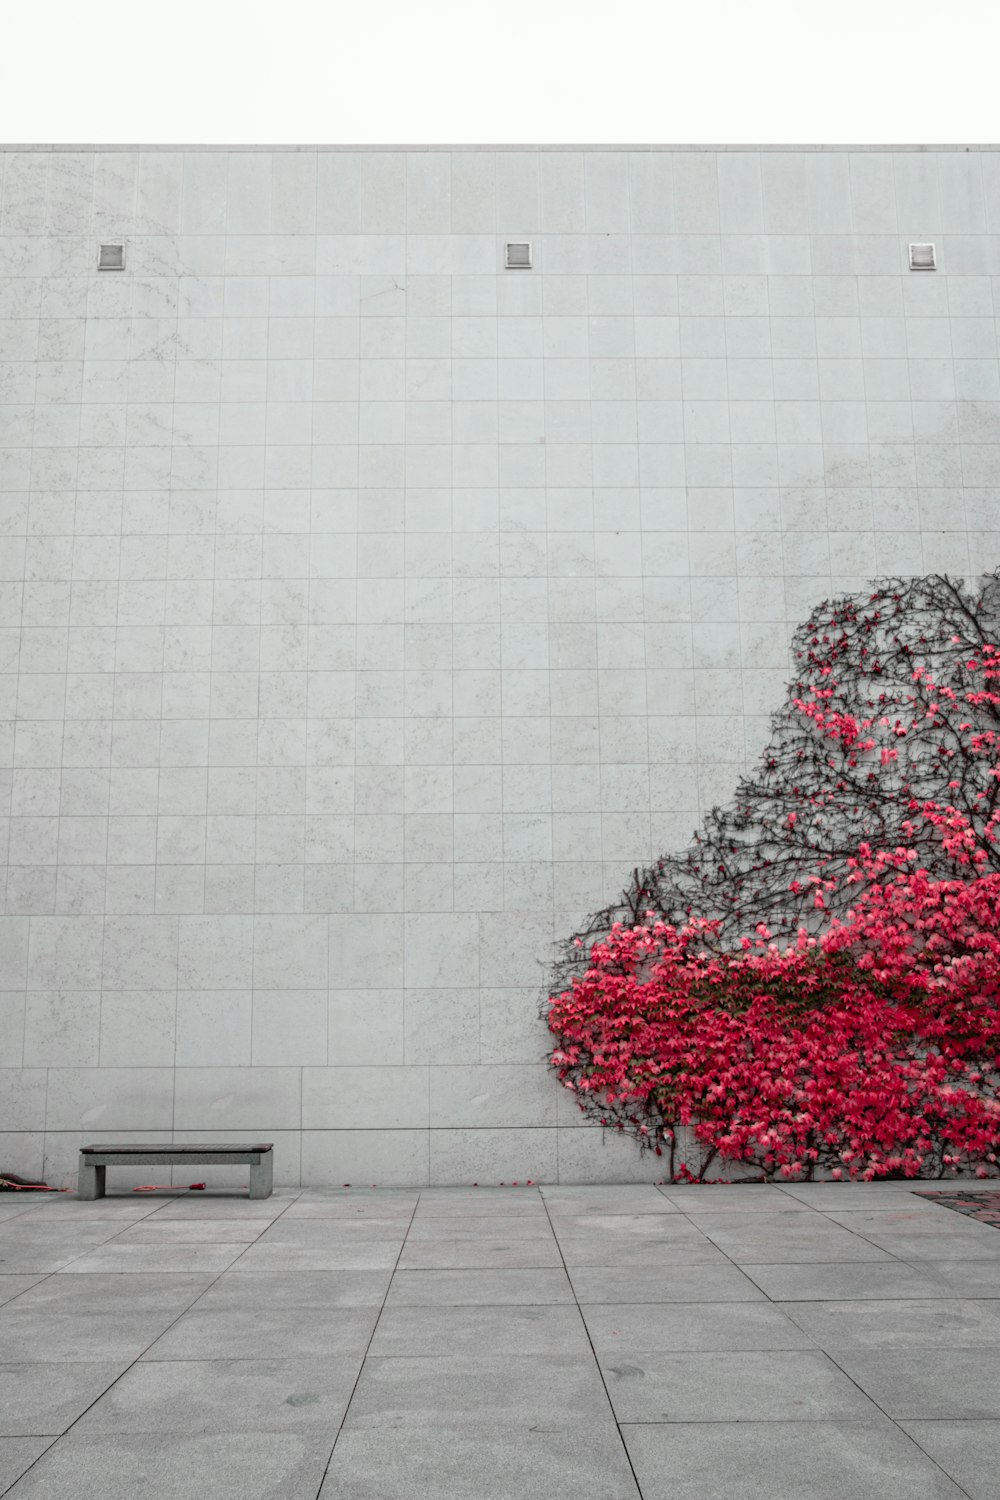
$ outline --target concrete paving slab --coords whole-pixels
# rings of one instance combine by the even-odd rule
[[[685,1266],[723,1265],[727,1259],[724,1253],[684,1219],[654,1219],[650,1216],[652,1222],[677,1225],[678,1232],[671,1234],[607,1234],[597,1230],[571,1232],[556,1226],[559,1248],[569,1268],[604,1266],[617,1269],[645,1267],[658,1267],[666,1271]]]
[[[950,1418],[1000,1419],[1000,1347],[987,1349],[961,1349],[837,1350],[836,1362],[889,1416],[901,1420],[932,1420]]]
[[[262,1300],[248,1297],[241,1306],[222,1309],[199,1304],[176,1322],[144,1353],[147,1361],[189,1360],[317,1359],[364,1354],[376,1320],[376,1308],[314,1306],[308,1307],[276,1307]]]
[[[581,1495],[599,1495],[601,1500],[639,1500],[639,1494],[618,1432],[607,1422],[596,1432],[540,1431],[531,1426],[473,1434],[463,1430],[436,1429],[427,1433],[411,1430],[343,1431],[338,1439],[319,1500],[414,1500],[414,1496],[437,1500],[565,1500],[578,1500]]]
[[[238,1194],[213,1193],[209,1194],[198,1193],[179,1197],[164,1195],[157,1212],[165,1218],[187,1217],[216,1219],[234,1216],[241,1219],[249,1218],[276,1219],[300,1196],[295,1190],[284,1194],[277,1190],[267,1199],[249,1200],[245,1190]]]
[[[763,1301],[742,1303],[660,1304],[583,1305],[581,1309],[598,1358],[641,1363],[641,1356],[648,1352],[788,1350],[815,1348],[812,1337],[779,1309]]]
[[[412,1218],[416,1201],[396,1204],[391,1200],[379,1199],[369,1202],[350,1199],[346,1200],[314,1198],[303,1195],[289,1206],[281,1216],[283,1222],[305,1219],[327,1219],[346,1222],[383,1221],[387,1219],[402,1220],[405,1224]]]
[[[775,1351],[746,1353],[647,1353],[634,1360],[600,1360],[615,1414],[619,1422],[728,1422],[818,1420],[835,1420],[876,1415],[874,1406],[824,1353]]]
[[[953,1233],[964,1231],[965,1226],[977,1222],[958,1215],[952,1210],[928,1200],[909,1198],[897,1206],[830,1208],[822,1213],[827,1221],[868,1237],[870,1233],[885,1232]]]
[[[226,1269],[243,1251],[243,1244],[135,1244],[117,1240],[112,1244],[108,1244],[75,1259],[63,1268],[66,1274],[97,1273],[162,1273],[167,1274],[201,1272],[216,1275]]]
[[[291,1190],[259,1202],[235,1192],[82,1202],[42,1199],[0,1222],[0,1255],[14,1248],[67,1269],[0,1271],[0,1351],[29,1369],[6,1406],[14,1415],[26,1403],[33,1432],[0,1440],[34,1447],[10,1450],[11,1473],[27,1466],[12,1495],[86,1500],[316,1497],[344,1407],[347,1413],[324,1492],[329,1500],[391,1500],[423,1491],[439,1500],[545,1500],[599,1485],[600,1500],[638,1500],[615,1415],[641,1463],[645,1500],[893,1500],[995,1495],[994,1427],[1000,1420],[1000,1234],[885,1185],[837,1185],[837,1194],[747,1186],[668,1189],[638,1185],[547,1189]],[[875,1402],[909,1423],[965,1429],[975,1459],[963,1492],[934,1461]],[[88,1371],[104,1366],[110,1383],[89,1400]],[[908,1261],[895,1258],[888,1243],[924,1252]],[[48,1427],[75,1423],[52,1443]]]
[[[420,1189],[419,1205],[426,1213],[436,1207],[442,1210],[449,1216],[472,1211],[476,1213],[516,1213],[525,1208],[531,1213],[537,1210],[540,1193],[539,1187],[490,1186],[485,1184],[477,1187],[435,1187]]]
[[[44,1188],[37,1189],[23,1188],[5,1192],[0,1197],[0,1210],[19,1209],[38,1205],[51,1204],[75,1197],[75,1194],[59,1192]]]
[[[331,1444],[345,1412],[361,1366],[362,1349],[353,1356],[332,1354],[321,1359],[298,1356],[289,1359],[213,1358],[193,1361],[139,1362],[83,1415],[75,1430],[81,1433],[250,1433],[302,1431],[328,1435]]]
[[[938,1298],[949,1295],[948,1283],[931,1269],[931,1263],[909,1265],[891,1259],[875,1263],[859,1263],[753,1264],[745,1266],[745,1273],[770,1298],[781,1303],[792,1301],[817,1302],[839,1300],[869,1300],[910,1299],[923,1297]],[[996,1265],[996,1295],[1000,1298],[1000,1265]],[[981,1264],[992,1270],[991,1262],[973,1263]]]
[[[155,1216],[150,1220],[144,1220],[123,1229],[114,1242],[116,1246],[144,1244],[158,1245],[193,1244],[222,1244],[249,1245],[262,1234],[267,1226],[263,1221],[248,1218],[243,1220],[233,1218],[218,1220],[190,1219],[156,1220]]]
[[[603,1383],[595,1365],[575,1355],[514,1356],[487,1362],[475,1357],[425,1358],[367,1358],[345,1422],[346,1429],[384,1430],[390,1427],[428,1429],[453,1428],[484,1432],[523,1427],[576,1433],[595,1424],[610,1423],[611,1415]]]
[[[489,1360],[516,1355],[573,1354],[586,1363],[592,1358],[586,1327],[576,1306],[465,1306],[397,1307],[383,1309],[370,1348],[370,1357],[429,1356],[463,1357],[474,1356]]]
[[[127,1366],[121,1362],[81,1362],[65,1364],[39,1363],[0,1363],[0,1437],[60,1435],[82,1415],[121,1374]]]
[[[74,1195],[61,1195],[29,1209],[20,1219],[21,1224],[47,1224],[103,1222],[108,1220],[125,1223],[137,1221],[150,1216],[156,1211],[156,1205],[140,1197],[81,1200]]]
[[[26,1224],[21,1217],[0,1226],[0,1274],[20,1274],[36,1272],[52,1272],[60,1269],[115,1237],[122,1226],[109,1220],[76,1224]]]
[[[501,1238],[506,1241],[552,1239],[552,1231],[547,1216],[542,1212],[537,1214],[471,1217],[415,1217],[406,1237],[408,1245],[426,1242],[455,1242],[459,1240],[476,1240],[482,1242]]]
[[[212,1278],[197,1274],[138,1274],[90,1273],[85,1280],[59,1273],[42,1279],[18,1300],[18,1310],[31,1306],[60,1311],[83,1307],[102,1314],[125,1312],[137,1314],[166,1312],[175,1316],[198,1297],[211,1284]],[[4,1316],[12,1316],[15,1308],[4,1309]]]
[[[970,1500],[997,1500],[997,1475],[1000,1471],[1000,1421],[980,1420],[903,1421],[899,1425],[940,1468],[955,1481]]]
[[[284,1214],[280,1219],[262,1229],[259,1242],[263,1245],[280,1244],[303,1247],[320,1246],[345,1246],[382,1241],[394,1243],[399,1248],[407,1236],[410,1220],[402,1217],[379,1219],[367,1217],[361,1219],[327,1218],[291,1218]]]
[[[8,1360],[55,1362],[70,1361],[103,1361],[127,1363],[139,1356],[209,1285],[208,1278],[183,1275],[158,1277],[140,1276],[56,1276],[48,1277],[0,1309],[0,1348]]]
[[[665,1198],[685,1214],[696,1216],[718,1213],[787,1213],[810,1207],[789,1196],[779,1187],[733,1185],[663,1187],[658,1190]]]
[[[394,1276],[386,1300],[386,1307],[432,1307],[532,1305],[566,1304],[575,1302],[573,1289],[562,1267],[537,1269],[399,1270]]]
[[[299,1199],[313,1199],[324,1198],[358,1202],[371,1201],[408,1201],[415,1204],[423,1193],[431,1190],[426,1188],[385,1186],[357,1184],[353,1186],[333,1184],[307,1184],[298,1189],[275,1189],[282,1192],[294,1193]]]
[[[911,1180],[907,1181],[894,1181],[822,1183],[784,1183],[780,1191],[788,1198],[802,1202],[821,1212],[836,1211],[858,1208],[870,1211],[882,1208],[906,1207],[913,1210],[934,1200],[920,1195],[926,1191],[947,1190],[947,1184]],[[964,1190],[973,1190],[973,1184],[957,1184]]]
[[[914,1262],[914,1268],[939,1287],[938,1295],[980,1298],[991,1298],[1000,1297],[1000,1262],[994,1259],[966,1260],[943,1260],[928,1258],[927,1260]]]
[[[383,1241],[365,1240],[304,1245],[280,1241],[265,1243],[260,1241],[250,1246],[242,1255],[239,1263],[242,1269],[258,1271],[391,1270],[395,1265],[400,1252],[400,1241],[392,1239]]]
[[[330,1439],[327,1435],[227,1433],[207,1436],[94,1434],[90,1436],[73,1433],[52,1446],[18,1483],[13,1492],[14,1500],[137,1500],[207,1500],[316,1500],[330,1450]]]
[[[685,1220],[712,1237],[724,1235],[735,1237],[745,1233],[762,1237],[772,1236],[784,1238],[792,1235],[806,1240],[811,1236],[835,1233],[842,1227],[833,1223],[828,1216],[817,1212],[800,1203],[790,1202],[789,1206],[776,1210],[735,1208],[724,1214],[694,1210],[686,1212]]]
[[[27,1273],[23,1274],[0,1274],[0,1307],[43,1279],[45,1273]]]
[[[928,1259],[945,1260],[1000,1260],[1000,1233],[993,1227],[954,1215],[956,1221],[969,1225],[968,1229],[959,1230],[954,1233],[944,1232],[938,1227],[932,1230],[869,1231],[865,1236],[866,1241],[900,1260],[917,1261]]]
[[[55,1439],[47,1436],[0,1439],[0,1494],[4,1493],[51,1445]]]
[[[881,1301],[870,1299],[862,1301],[790,1302],[783,1305],[789,1316],[825,1350],[868,1348],[883,1349],[983,1348],[1000,1345],[1000,1301],[931,1299],[911,1300],[901,1299]]]
[[[677,1206],[654,1186],[632,1186],[546,1186],[541,1189],[541,1196],[546,1208],[553,1215],[581,1215],[606,1214],[620,1215],[677,1213]]]
[[[6,1198],[0,1202],[0,1224],[21,1216],[33,1208],[34,1204],[25,1201],[17,1194]]]
[[[560,1241],[581,1236],[593,1236],[610,1243],[631,1240],[655,1241],[669,1244],[695,1243],[702,1237],[700,1232],[683,1213],[605,1213],[556,1214],[552,1219],[553,1229]]]
[[[551,1233],[529,1239],[508,1239],[505,1235],[503,1225],[499,1225],[497,1234],[491,1239],[440,1239],[418,1242],[407,1240],[399,1260],[399,1270],[440,1269],[481,1269],[562,1267],[563,1261],[560,1249]]]
[[[806,1263],[811,1261],[828,1263],[845,1262],[849,1263],[886,1261],[891,1258],[888,1251],[876,1246],[868,1240],[839,1227],[822,1223],[803,1222],[804,1215],[791,1214],[783,1216],[787,1222],[779,1226],[729,1226],[728,1217],[717,1215],[705,1219],[699,1226],[707,1238],[738,1264]]]
[[[355,1210],[368,1213],[375,1217],[410,1216],[418,1205],[421,1189],[384,1188],[368,1189],[348,1189],[328,1186],[304,1187],[288,1207],[298,1210],[307,1205],[327,1204],[331,1209]]]
[[[207,1309],[238,1309],[251,1303],[276,1309],[294,1308],[380,1307],[390,1284],[390,1270],[347,1269],[338,1271],[247,1271],[242,1258],[236,1265],[208,1287],[197,1306]]]
[[[421,1221],[433,1219],[456,1222],[493,1218],[510,1219],[547,1219],[545,1205],[538,1195],[506,1195],[501,1192],[495,1193],[486,1190],[452,1199],[438,1197],[426,1199],[422,1196],[415,1210],[415,1219]]]
[[[672,1258],[661,1266],[590,1267],[573,1265],[568,1269],[571,1282],[580,1303],[641,1304],[738,1302],[764,1300],[764,1294],[749,1277],[718,1253],[713,1264],[675,1264]]]
[[[704,1423],[655,1425],[623,1425],[622,1432],[645,1500],[785,1500],[906,1500],[961,1500],[962,1493],[923,1452],[888,1422],[793,1422],[763,1421],[705,1427]]]

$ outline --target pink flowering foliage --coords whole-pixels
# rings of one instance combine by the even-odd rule
[[[1000,1133],[1000,654],[989,638],[997,622],[997,585],[991,579],[977,595],[943,577],[882,585],[863,604],[852,598],[822,606],[795,639],[799,673],[758,770],[741,779],[734,808],[713,811],[691,849],[636,874],[621,903],[598,914],[569,944],[547,1007],[556,1045],[549,1060],[589,1116],[633,1134],[663,1155],[670,1177],[691,1175],[676,1159],[678,1126],[689,1127],[700,1145],[700,1178],[718,1157],[770,1175],[874,1177],[996,1172]]]

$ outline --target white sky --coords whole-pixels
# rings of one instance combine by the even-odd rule
[[[993,0],[595,0],[212,0],[3,0],[0,10],[0,141],[8,143],[348,143],[983,143],[1000,138],[997,98],[1000,6]]]

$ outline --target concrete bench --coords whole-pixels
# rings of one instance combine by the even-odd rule
[[[260,1199],[270,1196],[273,1182],[273,1143],[249,1144],[217,1144],[203,1143],[186,1145],[124,1145],[86,1146],[81,1148],[78,1197],[87,1201],[105,1197],[106,1167],[123,1165],[190,1165],[249,1164],[249,1198]]]

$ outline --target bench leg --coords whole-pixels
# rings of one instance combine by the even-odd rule
[[[251,1164],[249,1172],[249,1199],[262,1199],[271,1196],[273,1181],[273,1152],[262,1153],[259,1165]]]
[[[81,1158],[78,1185],[78,1198],[87,1201],[96,1200],[105,1196],[105,1189],[106,1167],[102,1165],[95,1165],[85,1158]]]

